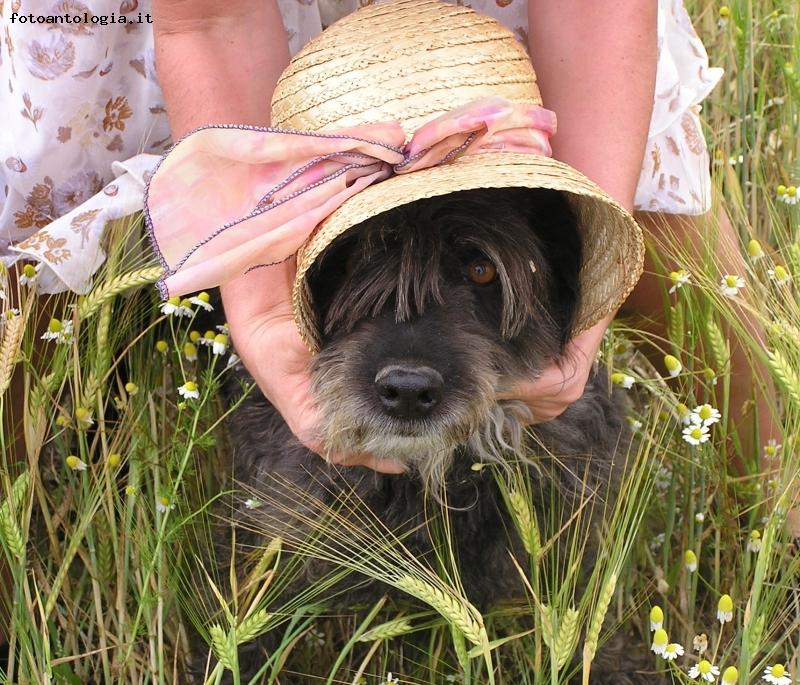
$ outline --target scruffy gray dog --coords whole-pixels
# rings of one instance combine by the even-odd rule
[[[487,189],[466,191],[404,205],[366,221],[337,239],[316,265],[311,282],[324,341],[313,365],[314,387],[324,421],[323,440],[334,451],[388,456],[408,466],[404,475],[382,475],[361,467],[334,467],[302,446],[266,399],[255,390],[229,418],[236,478],[264,504],[254,511],[241,505],[232,518],[241,525],[236,544],[251,549],[290,529],[295,536],[304,523],[290,514],[293,489],[335,506],[337,493],[348,492],[349,506],[359,500],[389,529],[404,535],[404,545],[420,558],[433,556],[429,528],[423,524],[437,491],[446,490],[453,543],[466,596],[480,607],[524,594],[511,554],[527,569],[528,562],[490,469],[472,470],[476,462],[503,462],[510,454],[529,463],[533,491],[548,494],[537,505],[545,517],[554,480],[567,502],[588,485],[603,497],[615,497],[614,453],[626,439],[623,413],[600,374],[590,379],[582,398],[555,420],[523,429],[531,416],[521,402],[499,401],[495,395],[521,379],[529,379],[562,352],[572,333],[580,292],[581,243],[570,208],[562,195],[549,190]],[[622,683],[645,682],[628,651],[609,645],[593,669],[593,682]],[[264,660],[263,645],[254,644],[240,654],[242,669],[254,671]],[[358,600],[376,599],[390,588],[373,581],[358,589]],[[309,561],[301,583],[311,584],[330,568]],[[558,465],[541,466],[548,449],[559,456]],[[338,598],[343,609],[355,596],[347,593]],[[232,382],[231,402],[241,384]]]

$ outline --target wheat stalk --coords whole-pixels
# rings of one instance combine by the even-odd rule
[[[10,510],[4,508],[0,510],[0,535],[11,553],[17,560],[22,561],[25,554],[25,544],[22,536],[22,532]]]
[[[718,372],[723,374],[727,370],[730,359],[730,351],[728,341],[723,335],[719,327],[713,319],[710,319],[706,322],[709,342]]]
[[[164,273],[160,266],[153,266],[140,269],[121,275],[106,282],[96,288],[79,303],[78,314],[81,319],[85,319],[94,315],[104,303],[110,300],[119,294],[134,287],[153,283]]]
[[[220,625],[214,623],[209,629],[209,633],[211,640],[211,646],[219,662],[226,668],[233,671],[235,662],[235,653],[226,633]]]
[[[607,579],[600,592],[595,610],[590,620],[583,651],[585,677],[588,677],[588,666],[594,658],[598,645],[601,628],[616,587],[617,577],[616,573],[612,573]]]
[[[481,616],[468,602],[460,602],[456,598],[426,582],[407,575],[404,575],[395,581],[394,585],[399,589],[425,602],[460,630],[466,638],[476,646],[483,644],[483,636],[482,623],[476,620],[475,616]]]
[[[381,624],[363,633],[357,640],[361,642],[383,641],[404,635],[411,631],[412,626],[409,620],[404,618],[399,618]]]
[[[519,492],[515,490],[511,490],[508,495],[509,503],[511,507],[516,525],[526,551],[534,561],[538,561],[541,549],[541,540],[537,525],[525,497]]]
[[[18,315],[4,321],[2,327],[4,332],[0,349],[0,394],[4,393],[10,385],[14,367],[16,363],[21,342],[24,330],[24,322],[23,317]]]
[[[264,609],[260,609],[243,620],[235,629],[236,644],[240,645],[251,641],[266,631],[273,616]]]
[[[768,350],[767,353],[769,365],[775,377],[787,391],[793,402],[800,405],[800,380],[794,370],[779,351],[775,350]]]
[[[685,328],[684,323],[683,308],[680,304],[676,306],[671,306],[669,310],[668,333],[669,338],[678,351],[683,349],[685,333],[684,332]]]
[[[570,606],[561,620],[558,635],[555,642],[554,652],[558,671],[562,669],[569,659],[574,651],[578,635],[578,620],[579,612]]]

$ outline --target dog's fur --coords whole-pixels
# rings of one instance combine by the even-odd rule
[[[562,194],[546,190],[504,189],[467,191],[401,206],[365,222],[335,241],[312,271],[311,282],[323,335],[323,349],[313,362],[313,381],[322,414],[324,443],[333,451],[390,457],[407,465],[405,475],[381,475],[363,468],[333,467],[299,444],[275,409],[256,391],[230,417],[235,476],[266,504],[254,511],[240,507],[233,519],[244,523],[236,541],[247,547],[266,543],[268,536],[303,527],[300,518],[288,516],[287,485],[334,506],[337,492],[353,494],[390,529],[405,534],[404,545],[420,558],[432,555],[432,542],[423,523],[431,496],[446,491],[454,546],[466,595],[479,607],[523,593],[509,550],[527,567],[520,542],[502,533],[515,529],[489,470],[470,469],[475,462],[502,462],[510,454],[526,459],[535,492],[549,493],[554,480],[567,505],[588,487],[601,498],[614,496],[616,477],[615,452],[626,437],[622,412],[600,374],[590,378],[583,397],[558,418],[524,431],[531,417],[522,402],[497,400],[495,395],[534,375],[562,353],[572,333],[580,296],[581,243],[570,206]],[[382,393],[381,378],[397,369],[441,383],[416,413],[398,415]],[[608,653],[596,670],[595,682],[636,682],[632,660]],[[497,276],[488,284],[478,285],[469,278],[471,263],[493,263]],[[311,583],[328,569],[325,564],[308,562],[304,583]],[[358,596],[374,599],[388,588],[372,582]],[[551,449],[559,460],[542,458]]]

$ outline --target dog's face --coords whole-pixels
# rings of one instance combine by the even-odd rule
[[[519,402],[497,402],[496,392],[510,389],[518,379],[528,379],[559,354],[570,337],[578,302],[578,275],[581,263],[581,242],[565,197],[555,191],[520,189],[487,189],[461,192],[402,206],[366,221],[336,240],[316,265],[310,280],[323,330],[323,347],[314,364],[313,377],[324,420],[324,439],[330,449],[343,452],[365,452],[407,463],[427,479],[440,480],[458,449],[466,448],[474,458],[499,459],[502,449],[519,442],[525,410]]]

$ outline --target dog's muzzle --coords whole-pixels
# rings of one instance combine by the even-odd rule
[[[374,385],[384,411],[389,416],[400,419],[419,419],[427,417],[440,402],[443,396],[444,382],[441,374],[431,367],[406,365],[387,365],[376,374]]]

